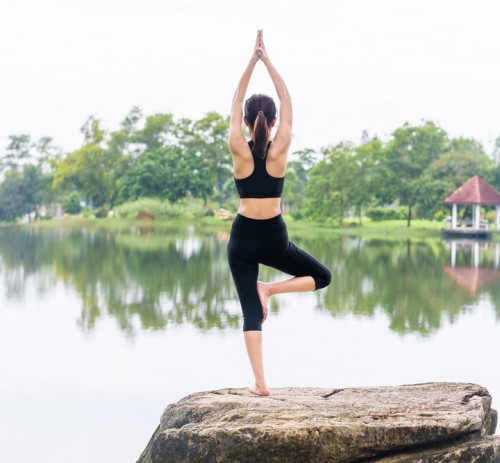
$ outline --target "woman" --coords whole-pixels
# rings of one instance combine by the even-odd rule
[[[287,228],[281,214],[280,202],[284,183],[288,152],[291,143],[292,127],[292,104],[286,85],[268,57],[263,41],[262,30],[258,30],[253,55],[239,83],[232,104],[228,144],[233,157],[234,179],[241,199],[237,215],[233,223],[228,248],[228,261],[242,308],[244,321],[243,327],[245,342],[255,379],[255,384],[249,388],[252,393],[263,396],[270,395],[264,376],[262,349],[262,324],[268,316],[268,301],[271,295],[283,293],[311,291],[325,287],[331,282],[331,272],[320,262],[288,240]],[[259,94],[251,96],[245,103],[245,115],[243,119],[243,102],[253,70],[259,59],[263,62],[274,84],[280,103],[280,122],[274,141],[270,142],[271,132],[277,120],[276,107],[271,97]],[[283,281],[268,283],[257,281],[259,264],[269,266],[294,276]],[[242,128],[243,121],[249,130],[252,139],[247,143]]]

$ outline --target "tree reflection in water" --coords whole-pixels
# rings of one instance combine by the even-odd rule
[[[240,328],[241,312],[226,259],[226,248],[229,235],[224,231],[215,232],[187,226],[159,231],[149,227],[124,231],[94,231],[83,229],[45,229],[25,228],[2,230],[0,234],[0,261],[7,298],[21,299],[28,286],[34,285],[41,296],[60,282],[76,291],[81,301],[81,316],[78,322],[83,330],[91,330],[101,317],[112,316],[123,331],[132,336],[137,329],[168,329],[169,324],[191,324],[201,330]],[[390,329],[401,334],[415,332],[425,336],[439,329],[445,318],[453,322],[463,311],[470,310],[480,297],[489,297],[500,318],[500,284],[486,285],[475,293],[463,290],[442,270],[450,263],[450,248],[441,240],[412,240],[396,241],[314,235],[291,235],[294,242],[322,260],[332,271],[332,283],[327,289],[314,293],[317,309],[327,311],[336,317],[351,314],[373,317],[378,310],[384,312],[390,320]],[[278,272],[261,266],[261,279],[269,280],[284,277]],[[271,310],[279,313],[279,299],[273,299]],[[482,265],[490,265],[488,255],[483,253]],[[455,260],[462,259],[459,250]]]

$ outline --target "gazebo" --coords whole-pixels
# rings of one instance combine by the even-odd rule
[[[482,223],[480,219],[480,214],[481,206],[494,206],[496,209],[495,229],[500,230],[500,193],[493,188],[493,187],[476,175],[470,179],[444,200],[444,203],[452,206],[451,225],[445,229],[445,233],[468,235],[488,235],[489,232],[487,224]],[[457,220],[457,205],[472,205],[472,221],[461,221]]]

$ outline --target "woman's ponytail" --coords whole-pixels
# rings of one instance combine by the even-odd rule
[[[271,131],[266,119],[264,112],[261,110],[259,110],[253,126],[252,135],[252,139],[254,143],[254,152],[258,157],[263,158],[265,157],[266,153],[267,144],[271,134],[270,133]]]
[[[261,158],[265,158],[267,149],[267,145],[271,135],[272,126],[277,114],[276,106],[272,98],[263,94],[255,94],[248,99],[245,104],[245,117],[251,133],[251,138],[254,144],[253,149],[254,154]]]

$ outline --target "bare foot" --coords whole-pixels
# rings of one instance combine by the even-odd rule
[[[269,390],[266,386],[262,387],[258,387],[257,385],[254,385],[249,387],[249,391],[254,394],[256,395],[263,396],[268,396],[270,395],[270,391]]]
[[[269,285],[266,283],[258,281],[257,284],[257,290],[262,307],[263,315],[263,317],[262,322],[263,322],[267,319],[268,313],[268,301],[270,296],[269,291]]]

